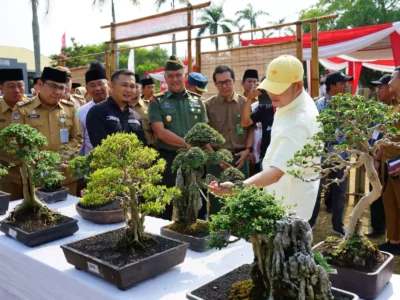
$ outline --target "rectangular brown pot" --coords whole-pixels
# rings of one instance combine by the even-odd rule
[[[9,206],[10,197],[11,195],[7,193],[0,191],[0,215],[4,215],[7,211]]]
[[[36,189],[35,192],[36,196],[40,199],[43,199],[44,202],[50,204],[61,201],[67,200],[68,196],[69,189],[65,187],[53,192],[45,192],[41,190],[41,188]]]
[[[378,270],[372,273],[368,273],[343,267],[332,266],[337,272],[337,274],[329,274],[332,285],[337,288],[349,291],[356,294],[361,298],[366,299],[373,299],[377,298],[382,290],[391,279],[393,271],[393,255],[389,253],[381,251],[387,257],[386,261],[382,264]],[[321,242],[313,247],[314,251],[317,251],[319,246],[320,246],[325,242]]]
[[[170,226],[168,225],[163,227],[160,230],[161,235],[170,238],[180,241],[184,242],[189,243],[189,249],[190,249],[196,252],[205,252],[211,250],[211,249],[207,247],[208,243],[207,239],[211,236],[209,235],[201,238],[183,234],[170,230],[166,227]],[[230,235],[228,234],[227,234],[225,239],[229,239]]]
[[[126,290],[135,284],[143,280],[157,275],[166,271],[183,262],[185,258],[188,246],[187,242],[163,252],[144,259],[131,264],[126,265],[122,267],[118,267],[79,251],[69,246],[71,244],[61,245],[61,247],[68,263],[74,265],[76,269],[86,271],[115,285],[122,290]]]

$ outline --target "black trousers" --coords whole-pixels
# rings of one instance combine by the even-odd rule
[[[379,197],[376,201],[371,204],[370,209],[371,227],[375,230],[379,231],[380,230],[384,230],[386,229],[386,225],[384,207],[382,199],[382,197]],[[370,184],[370,190],[372,190],[372,186]]]
[[[334,183],[329,186],[329,197],[331,197],[332,205],[332,226],[334,230],[341,230],[344,226],[343,221],[343,217],[346,199],[347,186],[348,182],[348,178],[346,178],[344,182],[340,183],[339,185]],[[313,227],[316,223],[320,208],[321,196],[322,192],[326,179],[322,179],[320,183],[317,199],[313,212],[311,219],[309,221],[311,227]],[[339,170],[330,174],[329,178],[339,178],[339,179],[343,177],[343,170]]]

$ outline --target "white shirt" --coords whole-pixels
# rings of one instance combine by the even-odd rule
[[[89,111],[95,104],[93,100],[90,101],[90,102],[80,107],[77,111],[78,116],[81,124],[83,140],[81,148],[78,153],[78,155],[83,156],[87,155],[93,148],[93,147],[90,141],[86,125],[86,118]]]
[[[264,170],[270,166],[278,168],[285,173],[278,182],[265,188],[268,193],[276,192],[276,199],[283,199],[283,205],[297,205],[291,210],[295,210],[298,216],[306,220],[311,218],[314,206],[316,201],[319,185],[319,180],[307,183],[290,175],[286,174],[289,169],[287,165],[287,161],[294,158],[294,154],[298,151],[303,149],[304,145],[313,141],[307,139],[315,134],[321,129],[316,118],[319,114],[312,98],[303,90],[300,96],[284,107],[277,109],[274,118],[274,122],[272,127],[271,142],[267,150],[263,163]],[[304,178],[309,179],[315,178],[319,175],[312,169],[307,169]],[[319,164],[320,158],[313,160]]]

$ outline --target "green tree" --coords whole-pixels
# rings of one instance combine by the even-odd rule
[[[33,40],[34,48],[35,66],[35,70],[36,76],[40,76],[41,72],[41,57],[40,36],[40,28],[38,18],[38,12],[39,0],[31,0],[32,12],[32,26]],[[49,12],[50,6],[50,0],[46,0],[46,14],[50,13]]]
[[[157,5],[157,10],[159,10],[163,4],[164,5],[167,1],[168,0],[156,0],[155,3],[156,7]],[[177,55],[176,50],[176,43],[174,42],[172,44],[172,55]],[[175,9],[175,0],[170,0],[171,11]],[[187,4],[190,2],[187,0],[176,0],[181,4]],[[172,36],[172,40],[175,41],[176,40],[176,36],[175,32]]]
[[[400,20],[400,2],[396,0],[319,0],[318,3],[311,7],[300,12],[300,19],[304,19],[322,16],[332,14],[339,14],[337,19],[325,21],[319,23],[319,29],[322,31],[337,29],[344,29],[350,27],[355,27],[395,22]],[[305,32],[310,32],[310,27],[307,23],[303,28]]]
[[[274,29],[278,32],[280,38],[282,36],[282,32],[285,36],[291,35],[295,35],[296,34],[292,27],[282,27]],[[285,23],[285,18],[280,18],[282,19],[278,19],[278,21],[274,22],[270,22],[270,24],[275,26],[276,25],[280,25]]]
[[[232,32],[229,26],[232,22],[228,19],[226,19],[224,14],[222,5],[215,5],[208,8],[203,8],[203,13],[200,17],[201,22],[205,23],[205,27],[200,29],[198,33],[198,37],[204,35],[207,29],[209,31],[210,35],[214,35],[218,34],[219,29],[221,29],[223,33],[227,33]],[[232,48],[233,42],[233,36],[227,36],[226,38],[228,46]],[[219,49],[219,41],[218,37],[210,40],[215,43],[216,51],[220,50]]]
[[[258,28],[257,23],[257,18],[260,16],[265,15],[263,16],[270,15],[266,12],[261,10],[257,11],[254,10],[253,5],[249,3],[245,9],[237,11],[235,14],[237,17],[237,22],[240,22],[241,20],[245,20],[249,22],[251,27],[249,28],[254,29]],[[253,32],[251,32],[251,38],[253,41]]]
[[[236,27],[238,32],[239,32],[238,37],[238,44],[240,47],[241,33],[243,30],[245,26],[244,24],[239,24],[241,23],[236,20],[228,19],[225,21],[229,23],[233,26]]]

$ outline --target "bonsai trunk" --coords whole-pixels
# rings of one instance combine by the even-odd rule
[[[138,199],[136,193],[136,188],[131,184],[129,187],[130,195],[123,198],[121,206],[123,210],[125,217],[126,221],[126,225],[125,234],[119,242],[117,247],[124,249],[137,246],[137,247],[144,248],[143,242],[146,238],[144,231],[144,224],[143,226],[144,218],[140,217],[138,208],[139,204]]]
[[[271,248],[272,244],[270,242],[269,238],[256,235],[252,235],[250,238],[250,242],[252,243],[255,260],[251,267],[251,278],[253,282],[257,289],[270,289],[269,275],[270,276],[269,272],[269,268],[267,268],[267,265],[270,266],[270,262],[271,254],[272,253]]]
[[[35,189],[32,178],[32,173],[29,167],[25,161],[22,161],[22,166],[20,170],[22,177],[23,194],[24,198],[22,202],[13,212],[14,217],[24,213],[28,211],[32,211],[36,209],[39,210],[43,208],[43,204],[38,200],[35,194]]]
[[[355,232],[356,228],[357,222],[364,210],[369,207],[372,203],[378,199],[382,192],[382,186],[379,179],[378,174],[374,167],[374,158],[370,155],[366,155],[361,159],[364,159],[364,163],[368,177],[369,181],[372,186],[372,190],[366,195],[362,197],[353,210],[349,217],[349,222],[345,238],[347,240],[352,237]]]
[[[182,191],[182,195],[177,199],[174,200],[173,205],[173,221],[177,223],[185,224],[189,226],[197,221],[198,212],[202,206],[201,196],[199,190],[200,189],[199,185],[203,172],[203,167],[199,170],[193,170],[185,172],[180,169],[178,169],[177,173],[176,186]]]

